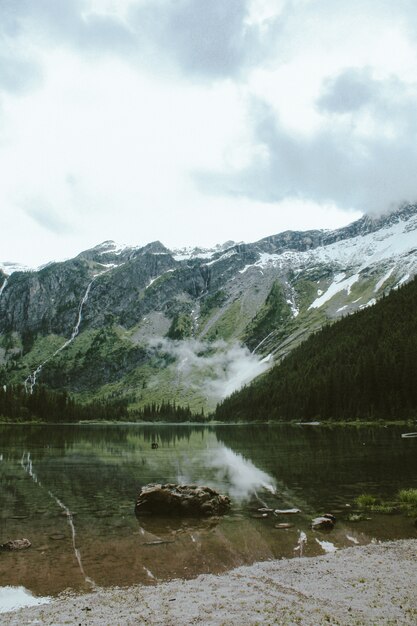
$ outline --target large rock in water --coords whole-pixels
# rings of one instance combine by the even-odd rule
[[[145,514],[176,515],[177,516],[205,516],[220,515],[226,513],[230,508],[230,500],[227,496],[219,494],[215,490],[205,486],[168,484],[150,484],[143,487],[139,493],[135,509],[136,515]]]

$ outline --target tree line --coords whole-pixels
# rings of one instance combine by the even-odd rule
[[[185,407],[177,405],[173,402],[163,400],[161,403],[149,403],[138,409],[130,410],[130,417],[136,420],[151,421],[160,421],[176,423],[185,422],[204,422],[206,419],[203,408],[200,413],[198,413],[191,411],[189,406]]]
[[[200,413],[193,413],[189,406],[183,407],[170,402],[152,403],[138,409],[128,410],[128,398],[118,399],[110,398],[82,403],[78,402],[65,391],[54,391],[42,385],[35,386],[32,393],[28,393],[23,385],[0,386],[0,418],[4,421],[29,421],[56,423],[73,423],[85,420],[130,421],[199,422],[206,420],[203,409]]]
[[[0,387],[0,416],[3,420],[18,421],[38,421],[54,423],[63,423],[76,422],[84,420],[122,420],[128,418],[127,401],[123,400],[96,400],[84,404],[77,402],[65,391],[53,391],[42,385],[38,385],[33,389],[33,393],[28,393],[23,385],[10,385]]]

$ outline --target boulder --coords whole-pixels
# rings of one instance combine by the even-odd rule
[[[139,493],[135,508],[136,515],[146,514],[182,516],[189,516],[194,517],[220,515],[226,513],[230,508],[230,499],[226,496],[220,494],[213,489],[205,486],[168,484],[150,484],[143,487]]]
[[[28,539],[24,538],[23,538],[21,539],[10,540],[2,544],[0,544],[0,550],[13,551],[26,549],[30,547],[31,543]]]

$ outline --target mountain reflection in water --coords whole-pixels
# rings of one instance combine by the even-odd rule
[[[178,577],[191,577],[203,572],[220,572],[255,560],[321,554],[327,550],[382,539],[417,536],[410,519],[399,515],[387,516],[373,515],[371,520],[355,524],[344,521],[346,508],[358,494],[366,491],[389,497],[400,488],[417,486],[417,440],[402,439],[397,428],[306,428],[290,426],[222,426],[216,427],[127,425],[107,426],[0,426],[0,543],[12,538],[28,537],[33,547],[19,554],[3,553],[0,562],[0,585],[23,586],[36,595],[50,596],[68,588],[90,590],[92,581],[99,586],[147,583]],[[185,482],[209,485],[230,496],[234,504],[231,513],[225,517],[201,520],[150,517],[137,520],[133,513],[136,495],[140,486],[153,482]],[[324,537],[310,530],[310,520],[315,515],[337,510],[338,521],[334,530]],[[281,509],[300,508],[301,514],[253,519],[254,509],[264,506]],[[275,528],[277,522],[294,524],[285,530]],[[152,440],[159,442],[158,450],[151,449]]]

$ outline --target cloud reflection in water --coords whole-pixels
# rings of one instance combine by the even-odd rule
[[[215,470],[214,481],[221,485],[227,484],[229,495],[233,498],[239,500],[244,500],[256,493],[258,489],[264,489],[275,494],[276,486],[274,478],[265,472],[256,467],[251,461],[246,459],[240,454],[236,453],[229,448],[222,446],[215,450],[209,452],[210,456],[207,460],[207,466]]]

